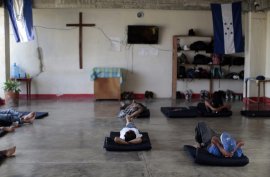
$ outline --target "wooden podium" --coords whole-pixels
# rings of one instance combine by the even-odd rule
[[[94,92],[95,98],[96,100],[103,99],[116,99],[120,100],[121,93],[120,78],[97,78],[94,82]]]
[[[113,67],[114,68],[98,67],[94,67],[91,74],[91,80],[95,81],[94,82],[94,92],[95,98],[96,100],[107,99],[115,99],[120,100],[121,98],[121,94],[122,74],[122,69]]]

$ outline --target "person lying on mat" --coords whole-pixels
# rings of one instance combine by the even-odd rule
[[[115,137],[114,139],[115,143],[120,144],[140,144],[142,141],[142,134],[140,134],[139,130],[138,130],[133,121],[133,118],[129,116],[126,116],[126,125],[120,132],[120,137]]]
[[[243,153],[242,149],[241,148],[244,144],[244,142],[240,140],[241,141],[236,141],[229,133],[225,132],[224,132],[220,135],[216,133],[213,129],[209,128],[205,122],[199,122],[196,127],[195,130],[195,139],[198,144],[199,142],[199,146],[200,148],[204,148],[211,154],[220,157],[224,156],[225,157],[241,157]]]
[[[229,110],[231,109],[231,105],[227,104],[224,104],[223,101],[222,93],[221,91],[217,91],[213,93],[212,98],[211,100],[205,100],[205,105],[207,110],[210,110],[217,113],[218,112],[222,111],[223,110]]]
[[[0,150],[0,160],[5,160],[3,159],[8,158],[14,156],[14,154],[16,150],[16,146],[14,146],[12,147],[4,150]]]
[[[126,104],[122,102],[120,103],[121,105],[121,111],[119,113],[118,117],[123,118],[125,118],[127,115],[131,117],[131,118],[135,118],[140,115],[139,114],[143,112],[145,108],[146,107],[141,104],[142,103],[137,103],[134,99],[131,104]]]
[[[25,123],[33,123],[33,120],[34,122],[36,116],[35,112],[32,112],[26,115],[24,115],[17,111],[11,109],[8,109],[4,110],[0,110],[0,126],[6,126],[15,125],[12,123],[17,123],[18,125],[19,126]]]

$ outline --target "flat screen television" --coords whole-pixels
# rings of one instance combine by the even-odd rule
[[[152,26],[134,25],[128,25],[127,39],[127,43],[130,44],[158,44],[158,42],[159,28],[156,26]]]

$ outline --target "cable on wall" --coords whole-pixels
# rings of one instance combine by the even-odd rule
[[[32,77],[36,77],[38,76],[43,72],[45,71],[44,61],[44,57],[42,48],[40,45],[39,37],[37,29],[38,28],[49,30],[68,31],[78,29],[78,27],[68,28],[64,28],[48,27],[40,25],[34,25],[35,33],[36,33],[37,47],[38,58],[40,63],[39,69],[39,73]],[[134,45],[128,44],[125,42],[127,38],[127,28],[125,32],[125,37],[121,40],[120,41],[111,39],[105,32],[101,27],[96,26],[92,28],[99,30],[103,35],[110,43],[112,45],[113,42],[119,42],[121,46],[123,46],[125,50],[130,50],[131,48],[131,71],[133,74],[134,70]],[[156,49],[159,51],[168,52],[172,52],[172,50],[159,48],[155,46],[151,45],[148,46],[155,49]],[[126,64],[128,65],[128,63]],[[128,66],[126,67],[128,68]]]

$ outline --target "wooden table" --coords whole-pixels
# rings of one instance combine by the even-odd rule
[[[14,79],[16,78],[11,78],[11,80],[16,80],[20,82],[25,82],[26,84],[26,95],[27,99],[31,99],[31,84],[32,78],[18,78]]]
[[[121,88],[120,79],[118,78],[97,78],[94,82],[94,90],[95,98],[96,100],[109,99],[115,99],[120,100],[121,98]]]
[[[121,98],[121,94],[122,74],[122,70],[121,68],[113,67],[112,68],[108,67],[94,67],[91,74],[91,80],[95,81],[94,82],[94,92],[95,98],[96,100],[115,99],[120,100]]]
[[[260,95],[261,85],[262,82],[263,86],[263,102],[265,105],[265,83],[270,82],[270,79],[260,80],[255,79],[257,78],[246,78],[245,81],[245,89],[246,107],[247,107],[248,100],[247,96],[248,88],[248,81],[255,81],[258,88],[257,98],[256,103],[258,104],[258,108],[259,110],[260,99]]]

